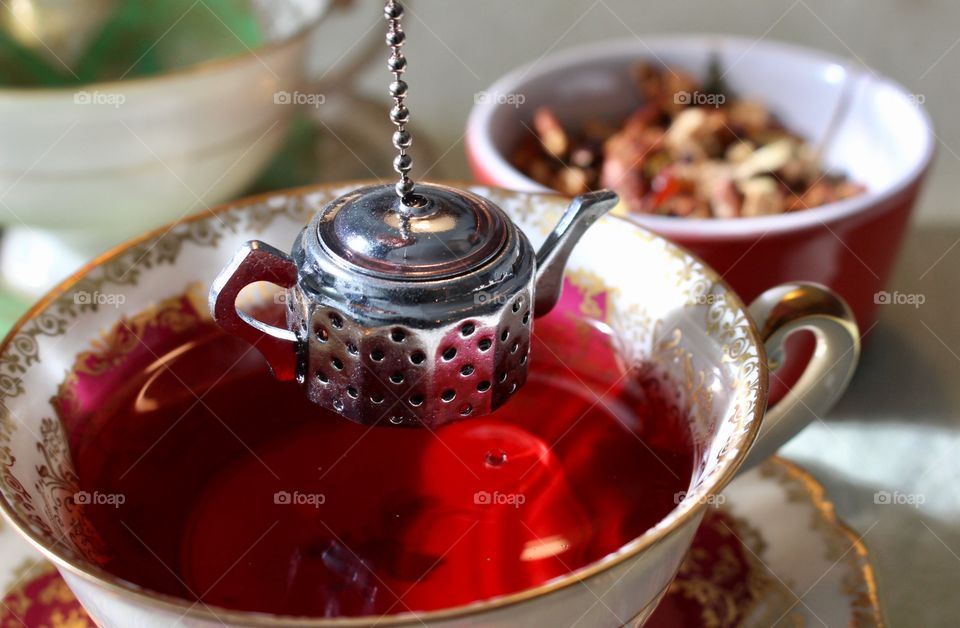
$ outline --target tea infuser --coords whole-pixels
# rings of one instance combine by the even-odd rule
[[[393,108],[396,184],[372,185],[348,193],[324,206],[296,238],[290,255],[258,240],[245,243],[213,282],[209,301],[213,317],[225,330],[248,341],[264,355],[278,380],[298,379],[313,402],[358,423],[433,427],[455,420],[487,414],[503,404],[526,382],[533,318],[548,313],[559,300],[565,264],[575,243],[592,223],[616,204],[618,196],[606,190],[575,197],[538,252],[500,208],[481,196],[448,186],[412,181],[408,121],[406,69],[402,2],[391,0],[385,4]],[[264,280],[286,288],[286,328],[271,326],[237,309],[236,298],[243,287]]]

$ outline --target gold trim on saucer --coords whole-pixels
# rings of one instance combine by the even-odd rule
[[[837,561],[846,560],[850,568],[843,584],[845,591],[851,598],[853,616],[851,627],[856,628],[883,628],[885,624],[878,595],[874,570],[870,561],[869,552],[860,535],[836,515],[834,504],[826,495],[826,489],[813,475],[795,463],[775,455],[771,463],[763,466],[761,472],[768,477],[774,477],[779,481],[793,481],[798,483],[802,491],[788,492],[788,498],[792,501],[810,501],[815,509],[816,515],[811,523],[814,528],[822,531],[825,539],[837,539],[831,532],[839,532],[845,542],[830,548],[832,557]],[[855,572],[859,575],[858,580],[851,577]]]

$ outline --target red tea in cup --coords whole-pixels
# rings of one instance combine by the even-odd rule
[[[138,335],[119,372],[80,425],[65,421],[82,490],[90,496],[85,512],[107,549],[104,569],[150,589],[232,609],[309,616],[348,616],[429,610],[464,604],[532,587],[601,559],[651,528],[671,510],[690,483],[694,462],[686,418],[676,407],[676,395],[649,369],[624,371],[606,332],[566,311],[537,321],[528,383],[511,402],[492,415],[448,425],[437,430],[362,426],[328,413],[311,404],[294,383],[275,382],[258,353],[202,318],[170,327],[162,335]]]

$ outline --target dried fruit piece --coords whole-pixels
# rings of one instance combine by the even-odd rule
[[[590,178],[588,174],[584,169],[573,167],[568,167],[561,170],[554,181],[554,188],[564,194],[570,196],[575,196],[588,191],[589,187]]]
[[[569,139],[559,120],[551,110],[544,107],[542,107],[536,110],[533,120],[533,125],[539,137],[541,142],[548,152],[557,157],[561,158],[566,155],[569,149]]]
[[[722,82],[721,68],[713,59],[707,83],[700,85],[687,73],[639,63],[633,71],[642,105],[628,115],[617,129],[602,119],[588,119],[577,133],[565,129],[550,108],[537,109],[532,123],[536,136],[522,142],[513,156],[513,163],[535,180],[571,196],[600,186],[613,189],[621,195],[621,206],[635,213],[652,213],[671,216],[731,218],[768,215],[806,209],[861,194],[866,189],[842,176],[824,175],[816,151],[799,137],[789,132],[760,101],[735,99]]]
[[[745,217],[752,217],[778,214],[786,211],[783,196],[778,187],[777,181],[771,177],[763,176],[750,179],[739,184],[739,188],[743,195],[743,201],[740,214]]]

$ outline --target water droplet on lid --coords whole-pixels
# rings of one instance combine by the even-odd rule
[[[507,463],[507,453],[503,450],[498,448],[489,450],[485,455],[485,462],[488,467],[499,467]]]

